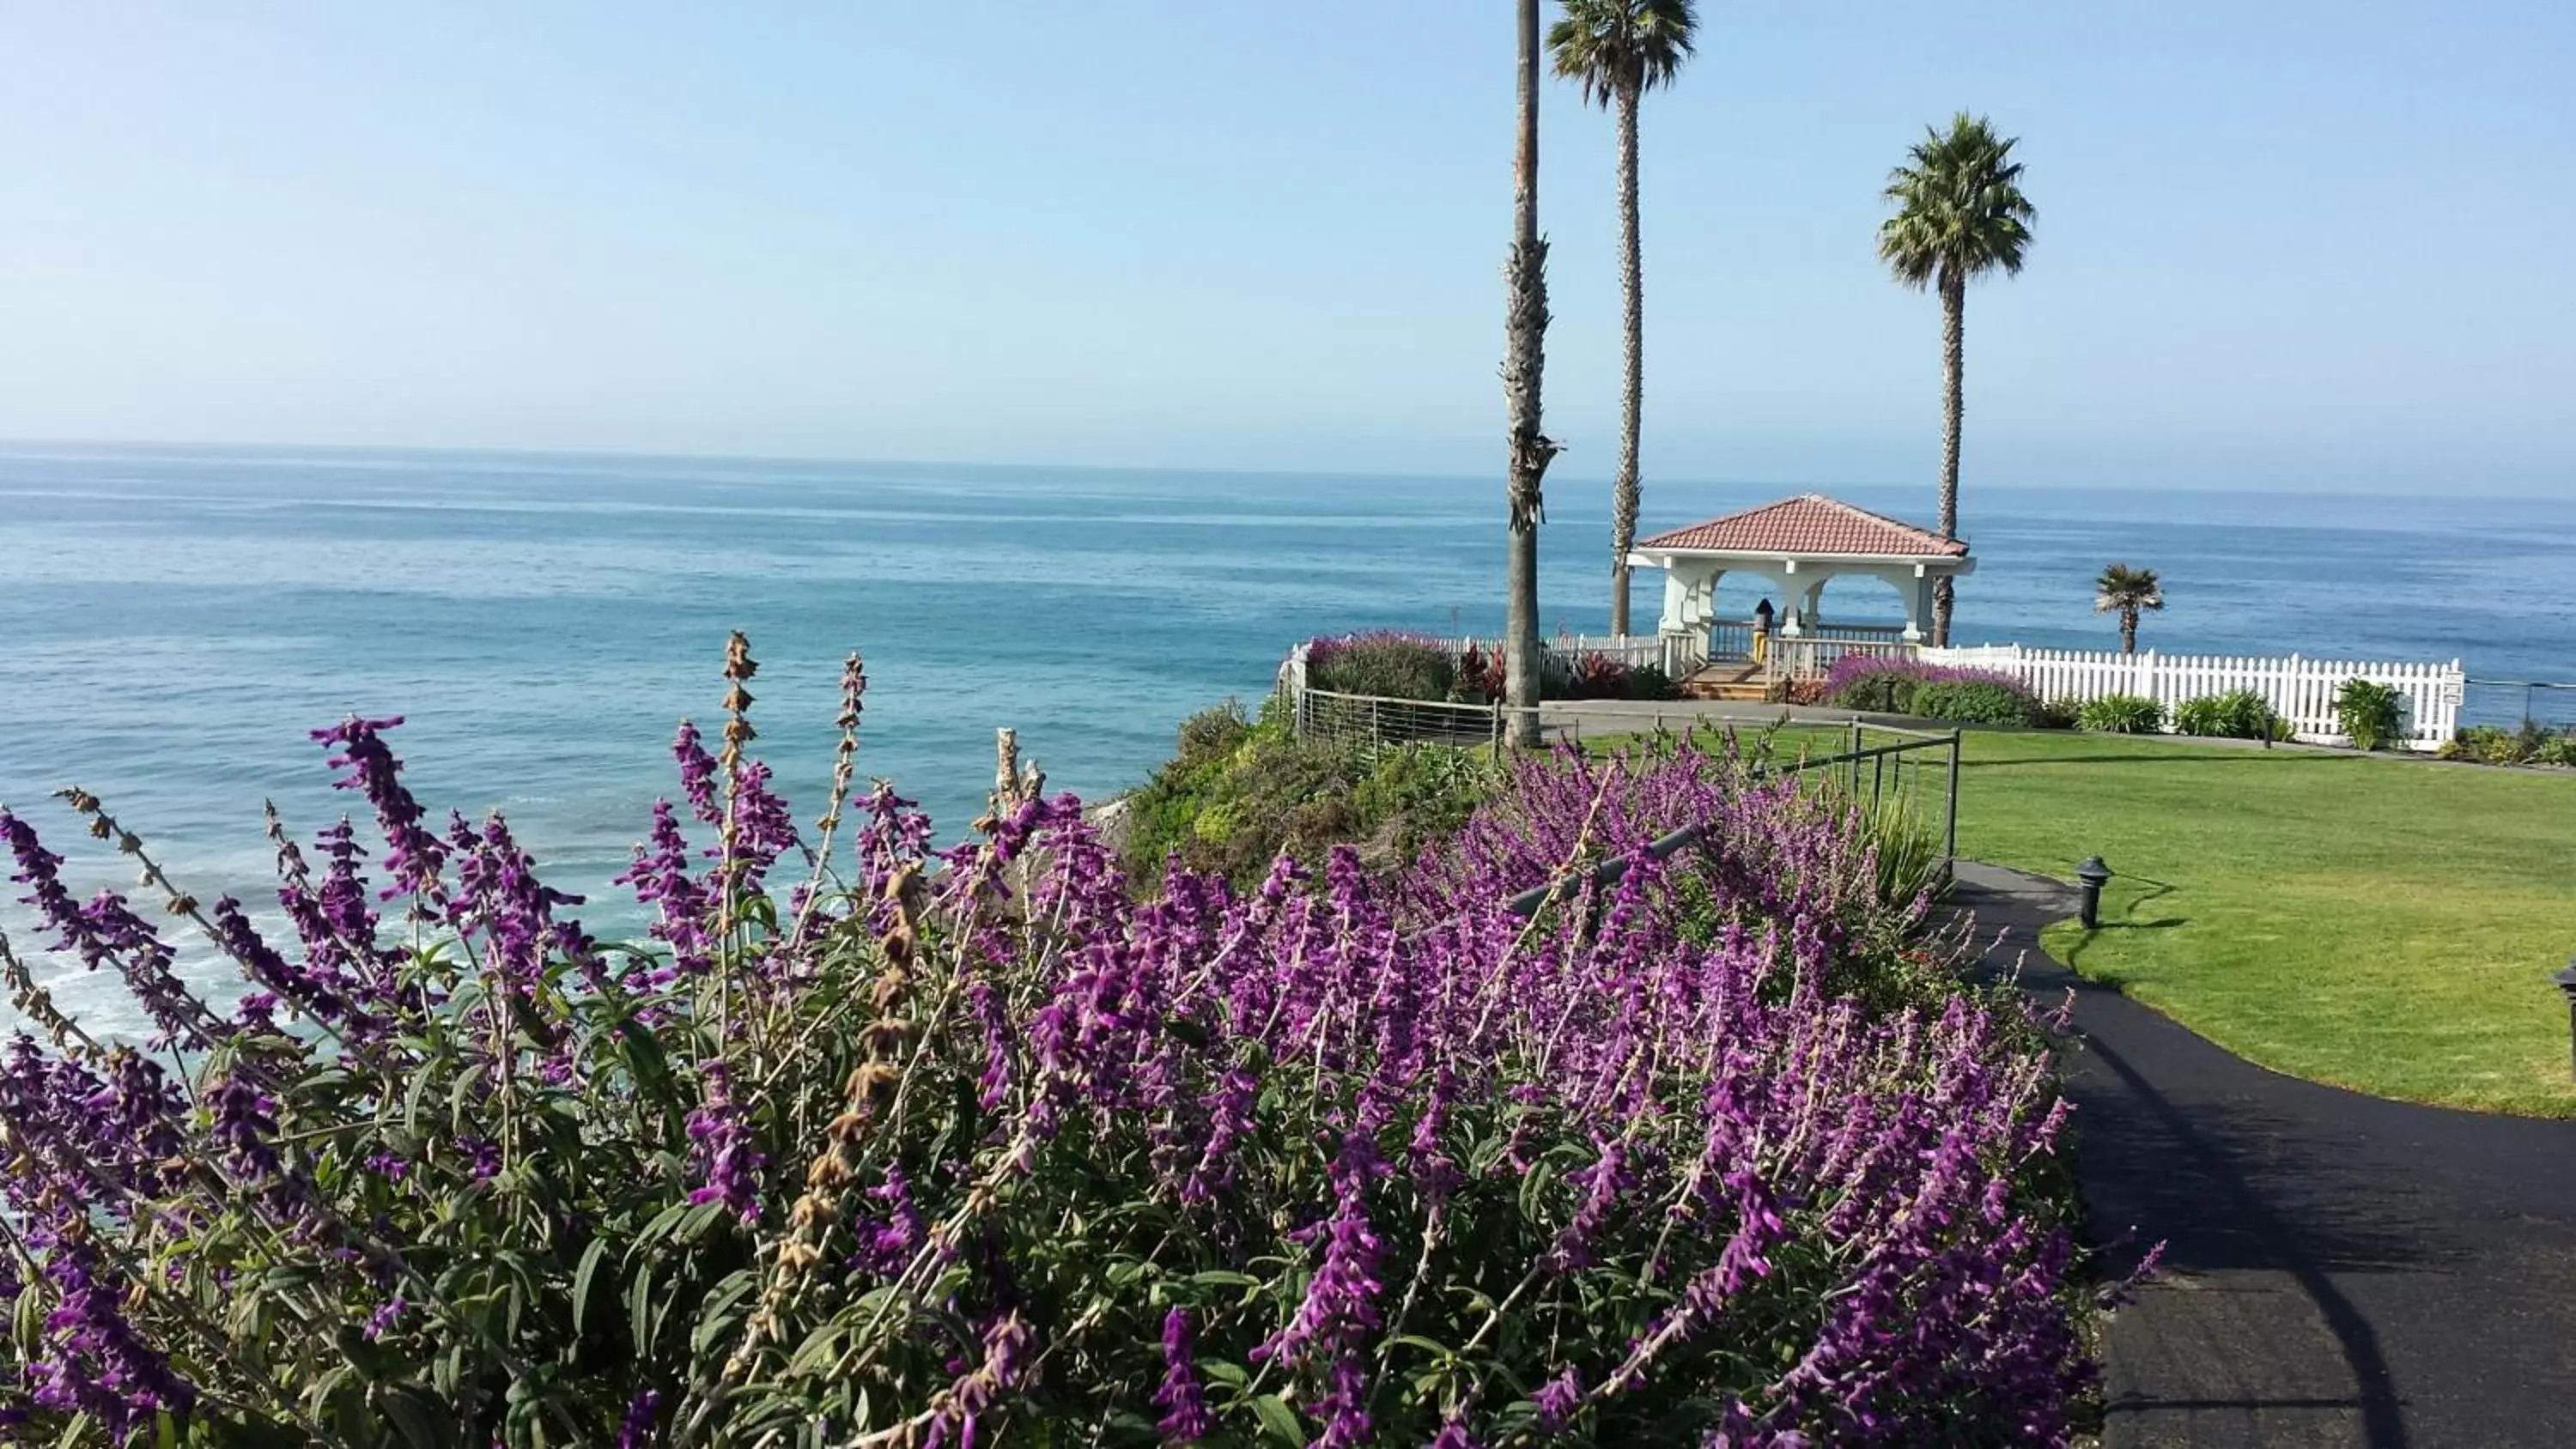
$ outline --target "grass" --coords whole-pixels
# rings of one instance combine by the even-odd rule
[[[2576,950],[2576,777],[2330,753],[2193,744],[2163,739],[2035,732],[1969,732],[1962,769],[1961,854],[2064,878],[2080,858],[2098,851],[2118,874],[2105,893],[2099,931],[2061,922],[2044,936],[2050,953],[2248,1059],[2290,1074],[2395,1098],[2535,1115],[2576,1116],[2566,1002],[2548,976]]]
[[[2496,769],[2339,752],[2081,732],[1970,730],[1964,734],[1959,833],[1961,855],[2067,879],[2083,856],[2099,852],[2118,874],[2105,891],[2099,931],[2060,922],[2043,936],[2051,954],[2249,1060],[2292,1075],[2393,1098],[2526,1115],[2576,1117],[2567,1002],[2548,977],[2576,953],[2576,775]],[[1832,725],[1781,728],[1774,746],[1787,753],[1841,750],[1848,736]]]

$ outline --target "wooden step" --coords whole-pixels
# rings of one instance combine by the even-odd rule
[[[1758,682],[1733,683],[1684,686],[1683,693],[1686,698],[1723,702],[1754,703],[1764,702],[1768,695],[1768,687]]]
[[[1681,683],[1681,691],[1686,698],[1735,702],[1761,702],[1768,690],[1761,666],[1739,662],[1722,662],[1705,667]]]

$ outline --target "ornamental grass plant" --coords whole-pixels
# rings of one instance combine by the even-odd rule
[[[273,820],[284,932],[263,932],[240,901],[194,899],[100,796],[66,791],[71,817],[142,870],[148,892],[74,897],[30,818],[0,810],[15,881],[50,934],[5,963],[24,1031],[0,1063],[0,1297],[13,1303],[0,1417],[14,1440],[81,1444],[966,1446],[980,1443],[1499,1444],[2067,1442],[2088,1385],[2058,1148],[2067,1113],[2029,1019],[1961,983],[1920,897],[1890,901],[1855,815],[1690,742],[1602,760],[1525,757],[1456,837],[1385,878],[1338,850],[1314,873],[1285,858],[1252,890],[1174,866],[1144,903],[1069,796],[1049,796],[1005,754],[988,814],[953,848],[889,785],[855,783],[864,674],[849,661],[834,786],[817,819],[800,825],[749,751],[751,654],[736,635],[719,749],[680,726],[677,799],[657,805],[624,883],[653,914],[648,941],[608,947],[584,932],[501,819],[440,821],[403,783],[389,720],[350,719],[316,737],[371,819],[302,836]],[[113,1041],[58,1010],[47,984],[71,969],[114,974],[151,1018],[149,1040]],[[170,930],[206,935],[248,988],[233,1005],[179,977]],[[1526,920],[1509,898],[1609,860],[1627,867],[1609,887],[1567,885]],[[1685,821],[1706,824],[1704,844],[1659,859],[1645,845]]]

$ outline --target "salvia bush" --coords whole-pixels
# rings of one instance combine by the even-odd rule
[[[374,828],[338,822],[305,844],[273,824],[286,936],[264,935],[237,900],[192,900],[100,799],[67,791],[70,808],[142,869],[150,895],[73,897],[29,820],[0,811],[17,883],[69,959],[119,976],[154,1024],[149,1042],[104,1040],[58,1010],[25,959],[7,965],[25,1034],[0,1064],[0,1295],[15,1301],[0,1409],[15,1437],[97,1444],[970,1446],[1018,1429],[1037,1443],[2063,1443],[2086,1378],[2051,1158],[2066,1115],[2027,1020],[1948,989],[1874,1008],[1852,993],[1892,951],[1938,976],[1916,902],[1886,903],[1849,817],[1688,745],[1611,761],[1529,759],[1449,846],[1388,881],[1336,854],[1315,879],[1287,861],[1249,892],[1177,869],[1141,904],[1069,796],[1049,798],[1006,757],[988,817],[954,849],[886,784],[852,790],[863,675],[851,659],[835,788],[811,829],[798,826],[748,752],[750,655],[737,635],[720,750],[680,727],[678,801],[657,806],[625,882],[653,914],[648,944],[612,949],[586,936],[501,819],[439,821],[404,786],[385,720],[351,719],[319,736]],[[223,1008],[181,983],[159,917],[212,938],[250,992]],[[1512,894],[1612,859],[1628,865],[1610,888],[1570,887],[1527,920],[1505,908]],[[1706,847],[1657,859],[1645,844],[1681,821],[1707,822]]]
[[[2027,687],[2012,677],[1993,671],[1934,664],[1914,659],[1854,653],[1843,656],[1825,674],[1823,700],[1838,707],[1884,713],[1930,713],[1920,707],[1919,691],[1930,685],[1973,686],[1937,691],[1934,697],[1954,713],[1938,717],[1990,723],[2027,723],[2040,712],[2040,703]]]

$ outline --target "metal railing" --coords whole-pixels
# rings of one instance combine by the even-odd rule
[[[1785,775],[1815,781],[1874,813],[1899,798],[1918,811],[1925,796],[1940,800],[1938,824],[1925,820],[1939,844],[1938,875],[1945,889],[1957,857],[1957,818],[1961,732],[1940,734],[1873,725],[1854,719],[1848,723],[1850,747],[1822,755],[1799,755],[1786,760],[1757,760],[1751,770],[1756,781]],[[1626,873],[1630,859],[1621,857],[1523,891],[1506,903],[1509,910],[1524,917],[1585,884],[1605,888]],[[1702,840],[1715,822],[1695,822],[1656,839],[1645,848],[1648,859],[1663,859]],[[1871,745],[1865,741],[1870,734],[1897,736],[1894,743]]]
[[[1411,700],[1299,688],[1293,696],[1296,733],[1302,738],[1353,745],[1425,743],[1495,747],[1500,741],[1504,711],[1495,705]]]
[[[2464,696],[2460,711],[2460,723],[2561,730],[2576,728],[2576,683],[2470,678],[2465,680]]]

